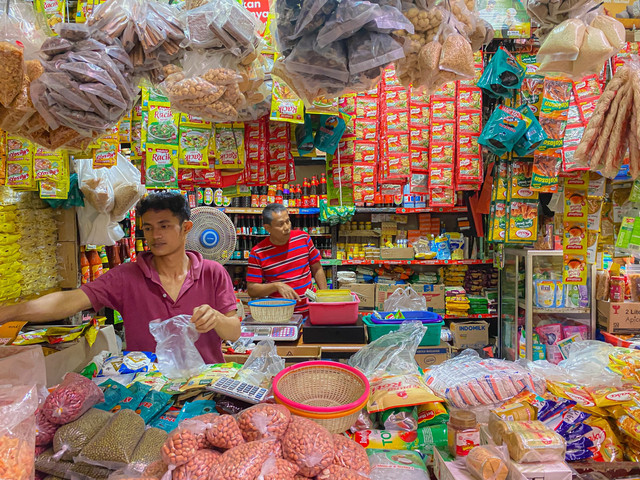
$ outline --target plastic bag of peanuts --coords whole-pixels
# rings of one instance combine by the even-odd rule
[[[199,448],[198,441],[196,434],[204,431],[204,424],[196,425],[190,425],[185,428],[182,424],[170,434],[162,448],[162,456],[163,460],[168,467],[168,474],[174,471],[179,467],[188,463],[195,455]]]
[[[34,476],[34,458],[36,433],[35,418],[35,413],[38,406],[38,398],[36,387],[20,386],[1,386],[0,391],[0,479],[29,480]]]
[[[228,450],[244,443],[244,441],[242,433],[235,418],[230,415],[220,415],[210,422],[206,424],[206,430],[205,434],[207,440],[212,447]]]
[[[334,434],[333,437],[335,449],[335,453],[334,464],[351,469],[362,474],[368,475],[370,472],[370,464],[365,448],[350,438],[340,434]]]
[[[104,393],[95,383],[79,374],[72,372],[68,372],[65,376],[62,382],[46,399],[42,407],[42,414],[51,422],[55,424],[62,425],[69,423],[77,419],[88,410],[95,405],[104,401]]]
[[[294,480],[299,469],[297,465],[287,460],[273,456],[272,455],[263,465],[261,471],[256,480]]]
[[[321,472],[316,476],[316,480],[366,480],[370,477],[364,476],[354,470],[338,465],[332,464]]]
[[[284,458],[296,464],[300,469],[300,474],[309,477],[314,477],[332,464],[335,456],[335,448],[332,434],[312,420],[293,415],[289,427],[282,440]]]
[[[274,439],[266,439],[252,442],[248,442],[226,451],[217,460],[210,472],[210,479],[241,480],[252,480],[257,478],[261,471],[263,466],[268,459],[273,456],[278,457],[280,446],[278,441]]]
[[[248,408],[240,413],[237,418],[238,424],[243,436],[246,441],[250,441],[259,440],[265,438],[272,438],[281,439],[286,432],[291,421],[291,414],[287,408],[282,405],[265,404],[261,404]]]

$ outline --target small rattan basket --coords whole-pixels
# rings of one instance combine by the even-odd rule
[[[253,300],[247,303],[250,308],[250,313],[252,318],[259,323],[271,324],[286,323],[291,319],[294,313],[296,302],[295,300],[280,299],[272,298],[266,298],[264,299]]]
[[[370,391],[370,385],[365,375],[355,368],[335,362],[319,361],[310,361],[291,366],[283,370],[274,378],[273,385],[274,399],[285,406],[293,413],[314,420],[332,433],[342,433],[348,430],[356,421],[361,410],[367,403]]]

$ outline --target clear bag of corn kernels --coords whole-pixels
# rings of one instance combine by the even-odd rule
[[[38,398],[36,386],[1,386],[0,391],[0,478],[16,480],[34,480],[34,459],[36,432],[36,422],[35,413],[38,406]]]

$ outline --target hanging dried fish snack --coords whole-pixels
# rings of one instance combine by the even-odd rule
[[[176,59],[183,53],[179,45],[185,40],[184,28],[174,7],[156,2],[144,2],[140,0],[109,0],[94,9],[88,23],[94,37],[97,31],[113,40],[119,39],[128,54],[136,74],[150,75],[150,71],[158,69]]]

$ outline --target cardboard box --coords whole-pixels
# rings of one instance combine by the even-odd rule
[[[489,324],[484,321],[473,321],[469,322],[452,322],[450,326],[454,339],[453,343],[454,347],[462,349],[467,348],[484,348],[489,342]]]
[[[510,472],[510,478],[519,478],[527,480],[570,480],[573,478],[571,469],[565,462],[543,463],[519,464],[510,460],[509,470]]]
[[[290,347],[284,346],[276,346],[278,355],[285,360],[285,365],[287,366],[306,361],[321,359],[322,350],[320,346],[308,346],[294,346]],[[224,355],[225,362],[233,362],[243,364],[245,363],[249,356],[250,355],[234,354]]]
[[[381,254],[380,258],[383,260],[407,259],[410,260],[414,259],[414,248],[381,248]]]
[[[614,303],[607,301],[597,301],[597,311],[598,323],[603,329],[609,333],[618,333],[633,334],[640,333],[640,303],[634,302]]]
[[[386,299],[398,289],[404,288],[410,286],[418,293],[425,297],[428,310],[437,313],[444,313],[445,309],[445,287],[441,284],[436,285],[422,284],[389,285],[381,284],[377,284],[376,289],[376,310],[380,311],[384,311],[384,303]]]
[[[360,299],[359,310],[365,310],[370,311],[374,309],[376,304],[376,284],[357,283],[345,285],[343,287],[358,295],[359,299]]]
[[[78,342],[58,352],[48,355],[44,358],[46,369],[47,387],[56,386],[63,378],[66,373],[73,371],[78,372],[88,365],[95,356],[104,351],[108,351],[115,354],[119,353],[121,349],[112,325],[108,325],[100,329],[93,345],[90,347],[85,337],[81,337]]]
[[[68,209],[56,209],[56,221],[58,229],[58,242],[76,242],[78,233],[77,225],[76,212],[75,208]]]
[[[438,365],[451,358],[451,346],[445,342],[441,342],[440,346],[432,347],[418,347],[415,357],[416,361],[421,368],[425,369],[435,365]]]
[[[80,281],[79,256],[79,251],[77,242],[65,241],[60,241],[57,248],[58,270],[61,279],[59,286],[63,288],[78,288]]]

